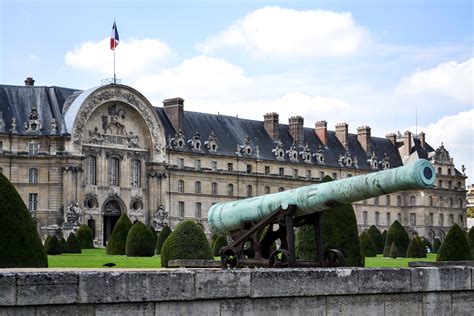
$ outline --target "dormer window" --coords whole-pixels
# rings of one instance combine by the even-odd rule
[[[297,151],[298,147],[296,143],[293,143],[293,144],[289,150],[287,152],[289,156],[291,161],[298,161],[298,153]]]
[[[217,138],[213,131],[211,133],[208,138],[208,140],[204,143],[207,147],[207,149],[211,152],[217,152],[218,148],[217,142]]]
[[[313,154],[313,155],[316,159],[316,161],[320,164],[324,164],[325,160],[324,153],[324,148],[320,145],[319,144],[317,153]]]
[[[280,160],[284,160],[284,151],[282,143],[278,143],[275,149],[272,150],[272,151],[277,159]]]
[[[378,169],[379,165],[375,152],[373,152],[372,155],[367,161],[370,167],[375,170]]]
[[[201,145],[200,134],[197,132],[195,132],[194,136],[187,142],[190,143],[193,150],[201,151]]]
[[[175,137],[169,139],[169,143],[170,147],[175,147],[181,149],[185,147],[185,140],[183,132],[180,129],[175,135]]]
[[[311,162],[312,156],[308,145],[307,143],[302,152],[300,152],[300,154],[301,156],[304,161],[304,162],[309,163]]]

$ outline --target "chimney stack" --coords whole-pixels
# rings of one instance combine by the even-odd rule
[[[347,150],[348,148],[348,124],[346,123],[339,123],[335,125],[336,132],[335,130],[336,136],[344,148],[345,149]]]
[[[176,132],[183,129],[184,109],[184,99],[178,97],[176,98],[164,99],[163,104],[164,110],[168,118],[172,124]]]
[[[293,116],[289,118],[289,129],[290,133],[294,140],[297,144],[302,145],[304,140],[304,131],[303,129],[304,121],[303,117],[299,116]]]
[[[419,137],[421,145],[421,146],[424,150],[426,146],[426,142],[425,137],[426,136],[424,132],[420,132]]]
[[[404,145],[403,148],[403,156],[409,156],[411,152],[412,142],[411,136],[412,136],[410,131],[406,131],[403,136],[403,141]]]
[[[24,79],[25,86],[34,86],[35,80],[31,77],[27,77],[25,81]]]
[[[371,128],[368,126],[362,126],[357,128],[357,135],[358,141],[367,154],[370,155],[371,153]]]
[[[321,142],[324,146],[327,146],[328,137],[327,136],[327,122],[323,120],[324,121],[317,121],[315,124],[315,130],[316,134]]]
[[[386,135],[385,138],[389,140],[390,140],[393,145],[397,145],[396,144],[397,135],[394,133],[390,133]]]
[[[279,140],[279,116],[276,112],[272,112],[264,115],[264,127],[267,132],[274,141]]]

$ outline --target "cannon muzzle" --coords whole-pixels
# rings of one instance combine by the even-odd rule
[[[258,222],[279,208],[286,209],[290,205],[296,205],[294,218],[326,210],[336,205],[351,203],[399,191],[433,188],[436,175],[432,164],[423,158],[409,165],[339,180],[305,186],[290,190],[236,201],[216,204],[210,208],[208,216],[209,226],[212,232],[221,235],[228,235],[233,231],[241,229],[244,222],[249,221]]]

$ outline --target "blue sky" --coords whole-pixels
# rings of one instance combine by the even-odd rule
[[[303,115],[306,127],[325,119],[332,130],[338,122],[348,122],[350,131],[355,133],[358,126],[367,125],[372,127],[372,134],[382,137],[387,133],[407,130],[427,132],[427,141],[435,148],[443,142],[454,158],[458,169],[465,163],[469,176],[468,183],[474,183],[473,144],[474,124],[473,95],[474,33],[472,1],[178,1],[22,1],[0,0],[0,84],[21,85],[26,76],[34,76],[37,85],[52,85],[86,89],[100,84],[100,80],[113,76],[112,65],[113,55],[108,46],[112,23],[116,19],[121,41],[117,50],[117,75],[123,82],[138,89],[154,104],[159,106],[164,98],[180,96],[186,100],[185,108],[189,110],[224,114],[260,120],[266,112],[274,111],[280,113],[280,122],[286,123],[290,115]]]

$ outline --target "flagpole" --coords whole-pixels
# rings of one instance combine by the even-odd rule
[[[115,46],[114,49],[114,82],[113,80],[114,84],[116,84],[116,78],[115,63]]]

